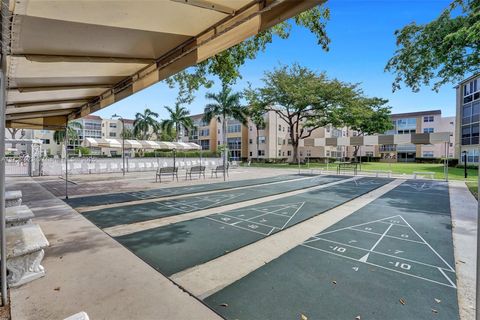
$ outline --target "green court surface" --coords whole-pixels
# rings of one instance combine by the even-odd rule
[[[391,191],[271,262],[205,299],[207,304],[227,319],[299,319],[303,313],[308,319],[397,319],[408,320],[439,319],[450,320],[459,319],[448,190],[447,183],[431,181],[408,181]]]
[[[76,197],[65,200],[70,206],[76,208],[102,205],[149,199],[181,195],[212,191],[223,190],[256,185],[297,179],[313,175],[305,174],[289,174],[265,178],[241,180],[224,182],[200,184],[189,186],[162,188],[136,192],[126,192],[86,196]]]
[[[353,181],[348,181],[321,189],[307,191],[303,193],[246,207],[187,221],[117,237],[115,239],[125,246],[153,267],[166,275],[171,275],[188,268],[206,262],[261,239],[333,208],[392,181],[392,179],[374,178],[360,178]]]
[[[128,224],[192,212],[196,211],[259,198],[312,187],[345,179],[349,177],[343,176],[314,176],[300,180],[293,180],[282,183],[254,186],[242,189],[236,190],[223,191],[211,194],[186,197],[178,199],[164,200],[151,202],[140,204],[127,205],[83,212],[84,216],[101,228],[105,228],[124,224]]]

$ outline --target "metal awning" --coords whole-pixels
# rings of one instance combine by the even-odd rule
[[[88,115],[160,81],[188,67],[196,64],[282,21],[325,1],[323,0],[166,0],[158,1],[136,0],[114,1],[73,0],[63,1],[37,0],[2,0],[10,6],[2,12],[3,45],[7,52],[7,101],[6,118],[8,127],[48,128],[52,129],[65,125],[66,121]]]
[[[330,146],[334,147],[339,146],[364,146],[387,145],[399,145],[406,144],[423,145],[445,143],[449,143],[451,134],[450,132],[440,132],[436,133],[422,133],[402,134],[380,135],[371,135],[361,136],[343,137],[321,138],[313,138],[301,140],[299,142],[299,146],[304,147],[317,147]]]
[[[168,150],[201,150],[201,146],[197,144],[193,143],[175,142],[155,141],[139,140],[125,140],[125,148],[130,149],[146,149],[153,150],[157,149]],[[105,139],[85,138],[85,145],[88,147],[98,147],[118,149],[122,148],[122,139]]]

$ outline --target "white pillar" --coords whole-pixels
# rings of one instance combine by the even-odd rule
[[[6,256],[5,211],[5,131],[6,121],[5,117],[6,105],[6,83],[5,70],[6,64],[5,57],[2,53],[0,76],[0,234],[1,251],[0,254],[0,267],[1,295],[2,305],[5,305],[8,300],[7,293],[7,283]]]

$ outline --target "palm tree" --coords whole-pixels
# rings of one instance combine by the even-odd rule
[[[68,123],[66,127],[67,135],[67,140],[72,140],[78,142],[78,138],[79,138],[78,134],[77,129],[83,129],[83,127],[81,123],[77,121],[73,121],[69,123]],[[55,142],[59,144],[65,141],[65,130],[58,130],[54,132],[53,138]]]
[[[193,127],[193,122],[189,115],[191,113],[184,107],[183,107],[178,103],[175,104],[175,109],[169,108],[171,107],[165,106],[165,108],[169,113],[169,119],[163,120],[161,124],[161,129],[167,133],[168,135],[173,136],[173,128],[175,131],[175,137],[176,141],[180,142],[180,134],[182,127],[186,132]]]
[[[152,111],[148,108],[146,108],[143,113],[136,113],[135,118],[133,125],[134,126],[133,131],[134,136],[139,138],[142,140],[148,140],[153,132],[157,131],[159,124],[155,118],[158,118],[158,114]]]
[[[252,109],[249,114],[250,118],[250,119],[255,126],[256,128],[256,142],[257,156],[258,158],[259,142],[259,130],[264,128],[265,126],[265,122],[264,113],[255,109]]]
[[[214,102],[206,105],[204,111],[204,121],[209,124],[212,119],[216,118],[218,122],[222,122],[223,144],[223,161],[224,169],[226,166],[226,157],[228,152],[227,133],[228,119],[231,118],[241,122],[245,127],[247,124],[247,109],[241,105],[240,100],[242,96],[241,93],[233,92],[231,88],[224,84],[221,91],[218,93],[207,93],[206,98]]]

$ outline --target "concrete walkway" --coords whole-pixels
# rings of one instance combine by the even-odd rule
[[[79,214],[29,178],[18,178],[7,180],[8,189],[22,189],[25,203],[34,211],[36,217],[33,222],[40,224],[51,245],[47,250],[43,264],[46,270],[45,277],[15,289],[11,289],[12,319],[62,319],[80,311],[86,311],[92,319],[221,319],[215,313],[146,264]]]
[[[460,318],[464,320],[475,319],[475,295],[476,273],[476,261],[477,213],[477,201],[468,189],[464,182],[458,181],[450,181],[449,185],[450,203],[452,215],[454,250],[455,255],[459,305],[460,311]]]

